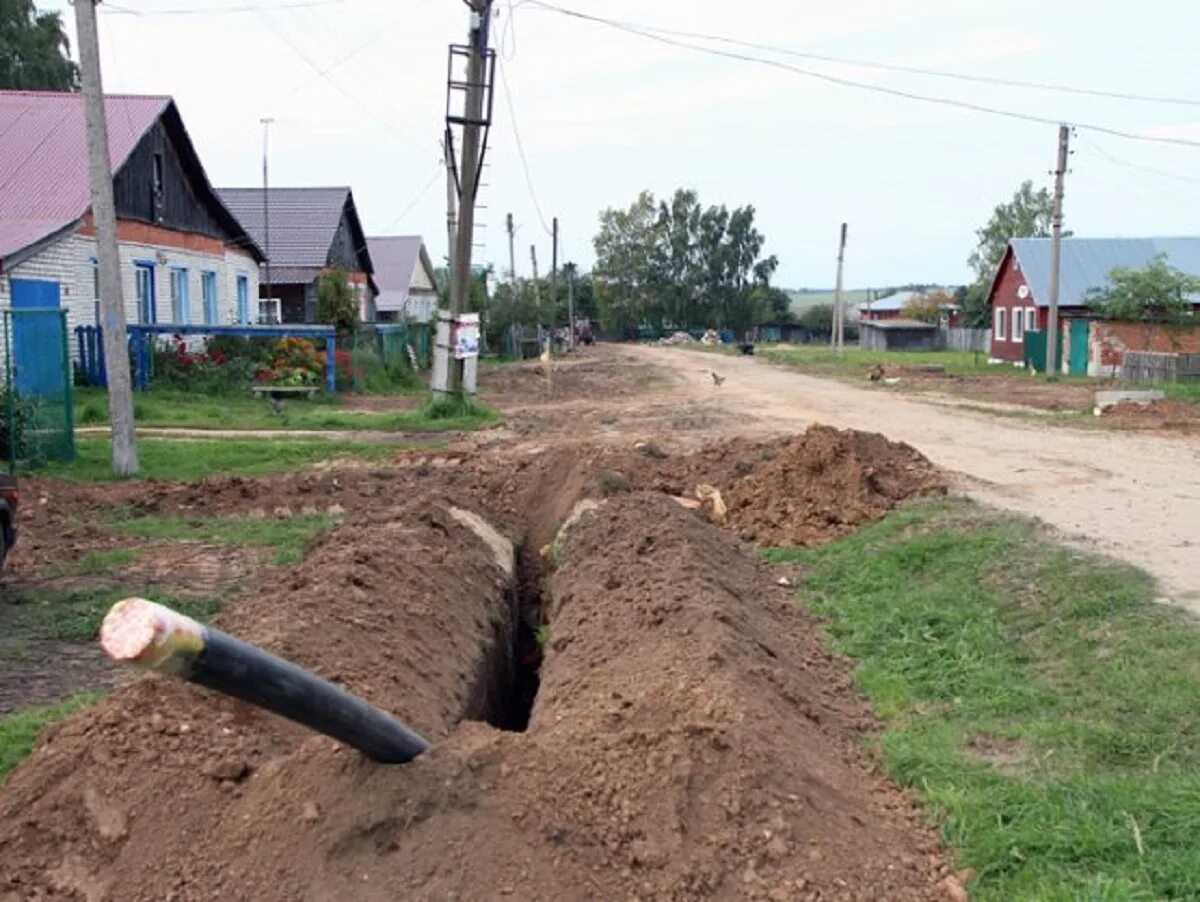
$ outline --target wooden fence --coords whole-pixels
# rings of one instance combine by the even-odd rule
[[[1126,381],[1155,383],[1200,380],[1200,353],[1178,354],[1148,351],[1140,351],[1126,350],[1122,367],[1122,376]]]
[[[943,328],[939,334],[939,346],[945,350],[979,352],[986,353],[990,352],[991,338],[991,331],[987,329]]]

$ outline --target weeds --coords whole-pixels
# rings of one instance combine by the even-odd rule
[[[10,771],[33,750],[38,734],[47,726],[99,701],[102,696],[97,693],[81,693],[56,704],[35,708],[0,719],[0,787],[4,783]]]
[[[917,789],[949,841],[960,849],[959,865],[977,869],[972,899],[1128,899],[1197,898],[1200,890],[1200,731],[1195,711],[1200,710],[1200,633],[1182,613],[1156,604],[1151,578],[1135,569],[1060,548],[1026,520],[989,514],[957,501],[905,509],[847,539],[814,551],[766,553],[774,560],[802,560],[811,574],[799,597],[825,617],[838,650],[862,661],[856,677],[887,725],[876,746],[894,780]]]
[[[110,524],[112,528],[121,532],[153,539],[197,541],[233,547],[255,546],[275,548],[277,565],[291,565],[300,561],[309,542],[333,528],[340,522],[340,518],[330,514],[312,514],[279,519],[231,517],[184,518],[146,515],[128,515],[119,517]]]
[[[6,633],[31,639],[73,641],[86,641],[95,638],[102,620],[112,604],[125,597],[140,595],[149,597],[197,620],[207,620],[220,609],[220,601],[212,598],[166,597],[146,589],[135,590],[127,588],[95,587],[80,590],[39,588],[17,589],[9,595],[8,604],[12,606],[5,616]]]

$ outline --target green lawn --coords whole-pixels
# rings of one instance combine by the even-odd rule
[[[1189,382],[1171,383],[1160,386],[1155,386],[1163,389],[1169,398],[1187,402],[1200,404],[1200,381]]]
[[[1181,612],[1155,604],[1151,578],[1135,569],[1063,549],[1029,522],[986,512],[963,502],[942,502],[905,509],[847,539],[813,551],[767,551],[770,559],[802,561],[808,572],[799,598],[826,618],[836,649],[862,662],[856,677],[887,725],[875,748],[894,780],[916,789],[959,854],[956,864],[978,871],[972,899],[1106,900],[1200,898],[1200,650],[1200,629]]]
[[[946,372],[957,374],[977,374],[983,372],[1029,378],[1025,371],[1006,366],[988,366],[986,353],[977,355],[972,352],[944,351],[909,352],[889,351],[865,351],[858,348],[847,348],[842,356],[834,354],[825,344],[783,347],[760,347],[757,353],[772,362],[795,366],[804,370],[823,374],[861,378],[873,365],[903,366],[939,365],[945,368]]]
[[[323,440],[244,439],[188,440],[143,438],[138,441],[141,468],[140,477],[177,481],[190,481],[218,474],[258,475],[301,468],[318,462],[344,457],[375,461],[390,460],[403,446],[396,445]],[[114,480],[111,464],[111,444],[108,439],[82,438],[76,440],[77,458],[70,463],[51,463],[37,470],[37,475],[82,482],[101,482]]]
[[[266,399],[238,396],[215,396],[171,390],[155,390],[135,394],[135,419],[138,425],[145,427],[227,430],[360,430],[406,432],[460,431],[476,429],[498,419],[496,412],[480,403],[461,410],[453,417],[433,416],[434,405],[427,403],[415,409],[358,413],[341,409],[339,399],[326,396],[286,401],[281,412],[276,413]],[[107,424],[109,417],[107,394],[103,389],[77,389],[75,407],[76,424],[82,426]]]
[[[33,750],[38,735],[43,728],[74,713],[98,701],[101,696],[95,693],[81,693],[56,704],[32,709],[5,717],[0,718],[0,787],[4,783],[9,772]]]
[[[219,610],[220,603],[218,599],[164,595],[146,588],[114,587],[110,585],[80,589],[36,588],[15,588],[6,594],[4,621],[5,636],[44,640],[89,641],[97,636],[101,621],[115,602],[130,596],[149,597],[177,611],[199,620],[207,620]]]
[[[340,521],[339,517],[325,513],[293,516],[285,519],[274,519],[243,517],[175,517],[144,515],[122,512],[111,524],[113,529],[125,533],[154,539],[199,541],[234,547],[264,547],[276,549],[276,564],[287,565],[299,562],[307,545],[312,539],[336,526]]]

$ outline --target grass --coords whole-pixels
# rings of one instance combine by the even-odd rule
[[[102,697],[96,693],[82,693],[55,704],[36,708],[5,717],[0,718],[0,787],[4,783],[10,771],[32,751],[40,731],[50,724],[62,719],[98,701]]]
[[[1181,612],[1155,604],[1152,580],[1142,571],[1063,549],[1026,521],[984,512],[963,502],[943,502],[906,509],[847,539],[813,551],[767,551],[770,559],[802,561],[809,575],[799,597],[825,618],[837,649],[861,662],[857,678],[887,726],[875,747],[895,781],[916,789],[959,853],[957,865],[977,869],[973,900],[1200,898],[1200,667],[1200,630]]]
[[[404,446],[330,440],[250,439],[188,440],[141,438],[138,443],[141,468],[139,477],[176,481],[190,481],[218,474],[258,475],[296,469],[323,461],[346,457],[372,461],[389,460]],[[51,463],[37,471],[39,475],[81,482],[102,482],[116,480],[111,467],[111,445],[108,439],[82,438],[76,440],[77,459],[67,463]]]
[[[16,589],[9,594],[4,615],[5,635],[42,640],[87,641],[96,637],[101,621],[115,601],[131,596],[149,597],[195,619],[205,621],[219,611],[220,602],[214,598],[167,597],[146,589],[114,588],[110,586],[79,589]]]
[[[357,412],[340,409],[338,399],[320,395],[312,400],[296,399],[286,401],[281,412],[276,413],[267,401],[258,398],[237,396],[216,396],[172,390],[157,389],[135,395],[135,421],[142,427],[230,430],[356,430],[404,432],[462,431],[476,429],[497,419],[496,411],[478,404],[462,409],[457,417],[431,417],[429,403],[415,410]],[[103,425],[109,421],[107,394],[103,389],[84,388],[76,391],[76,422],[80,425]]]
[[[95,575],[107,575],[133,563],[140,556],[137,549],[92,550],[75,561],[53,565],[47,571],[47,575],[53,577]]]
[[[1200,404],[1200,381],[1168,383],[1161,386],[1167,397],[1176,400],[1192,403]]]
[[[771,361],[822,374],[860,378],[874,365],[909,366],[935,365],[944,367],[946,372],[954,374],[972,374],[987,373],[1029,378],[1028,372],[1007,366],[988,366],[987,355],[956,351],[918,351],[910,352],[888,351],[868,351],[850,347],[840,356],[834,353],[825,345],[799,345],[797,346],[760,348],[757,353]]]
[[[112,528],[124,533],[155,539],[197,541],[236,547],[252,546],[273,548],[276,552],[276,563],[285,566],[300,562],[309,542],[317,536],[331,529],[340,522],[340,517],[328,514],[299,515],[284,519],[228,517],[186,518],[122,514],[111,523]]]

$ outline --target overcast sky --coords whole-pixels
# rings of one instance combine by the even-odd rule
[[[846,284],[863,287],[919,281],[963,282],[974,229],[1026,178],[1049,185],[1057,128],[835,85],[752,63],[704,55],[504,0],[492,42],[499,47],[536,195],[545,216],[562,220],[563,258],[590,265],[597,213],[607,206],[627,206],[643,188],[665,196],[681,186],[697,189],[705,203],[753,204],[784,287],[832,285],[839,222],[850,222]],[[105,90],[174,95],[212,182],[220,187],[261,184],[262,117],[271,116],[272,185],[351,185],[368,233],[423,234],[436,260],[445,256],[445,186],[438,143],[443,129],[447,43],[464,40],[468,12],[460,0],[339,0],[300,8],[295,0],[107,0],[99,7]],[[774,0],[554,0],[559,6],[644,25],[712,34],[840,57],[1125,92],[1200,99],[1200,7],[1195,0],[840,0],[836,3]],[[1067,226],[1082,235],[1155,235],[1200,233],[1200,148],[1124,140],[1079,128],[1067,191]],[[979,84],[791,58],[791,64],[862,82],[1147,135],[1200,139],[1200,105],[1148,103]],[[481,231],[483,259],[507,270],[506,211],[517,221],[518,271],[528,274],[530,243],[537,243],[541,268],[549,266],[550,246],[522,171],[506,94],[498,85]],[[40,0],[40,8],[61,9],[74,35],[73,11],[65,0]]]

